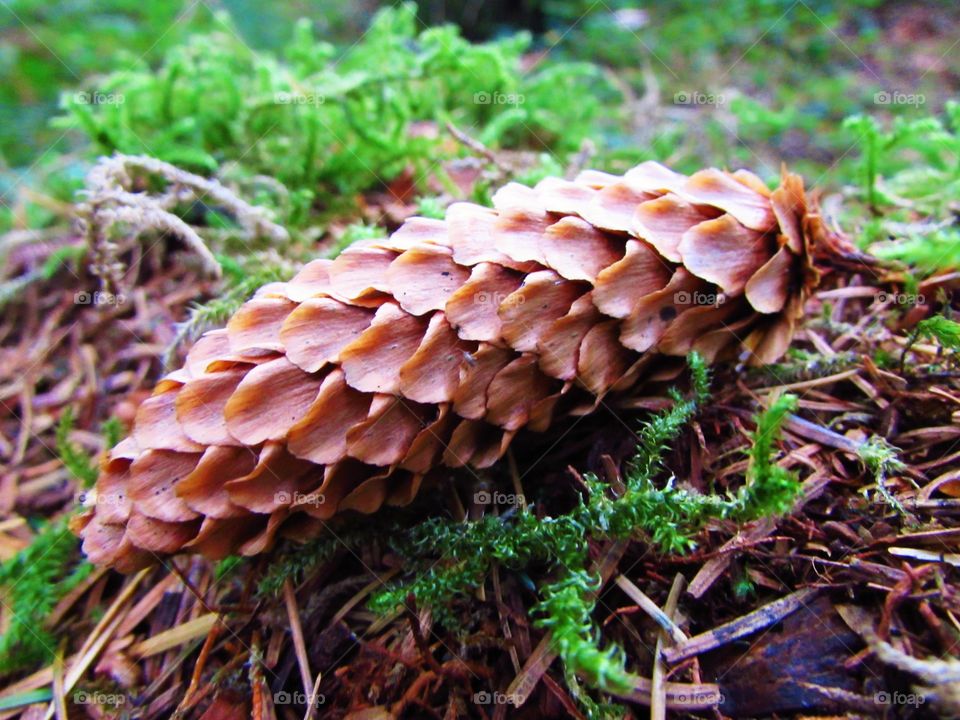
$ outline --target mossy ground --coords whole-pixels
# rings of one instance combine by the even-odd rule
[[[2,388],[0,630],[1,712],[56,700],[81,713],[109,705],[122,717],[224,717],[251,712],[251,698],[269,697],[254,717],[304,717],[303,660],[317,680],[318,717],[345,717],[361,711],[395,717],[645,715],[644,704],[707,717],[719,691],[721,713],[734,717],[823,712],[905,716],[949,713],[950,667],[939,673],[928,659],[957,653],[955,464],[958,330],[954,292],[960,252],[960,115],[956,9],[948,3],[731,2],[716,10],[679,0],[640,10],[625,3],[533,2],[522,13],[493,2],[481,18],[445,4],[399,5],[371,17],[374,3],[287,5],[105,2],[78,21],[73,4],[24,1],[4,5],[0,201]],[[136,403],[197,333],[221,323],[259,284],[288,275],[300,262],[391,230],[410,213],[435,214],[456,198],[485,202],[496,185],[591,167],[619,171],[650,157],[689,172],[705,165],[751,168],[772,182],[783,160],[822,190],[823,212],[861,248],[882,261],[826,266],[824,284],[788,357],[769,368],[717,367],[708,396],[702,367],[627,407],[518,441],[511,459],[480,478],[460,474],[401,512],[331,523],[327,537],[250,561],[185,559],[132,580],[85,565],[63,522],[94,475],[94,456],[129,426]],[[222,183],[241,204],[229,207],[194,196],[167,209],[194,228],[221,267],[218,280],[189,248],[147,222],[103,238],[77,218],[104,187],[84,185],[97,156],[117,152],[149,156]],[[807,598],[795,615],[666,667],[655,648],[676,648],[635,593],[673,615],[687,636],[702,634],[785,598]],[[234,209],[260,207],[286,234],[266,233]],[[170,178],[136,171],[130,187],[160,195]],[[307,638],[305,659],[290,640],[295,617]],[[762,672],[771,672],[769,693],[744,691]],[[783,637],[777,664],[762,658]],[[523,708],[503,703],[523,692]]]

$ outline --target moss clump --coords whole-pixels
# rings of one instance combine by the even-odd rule
[[[622,98],[596,64],[556,61],[532,73],[523,72],[522,57],[532,40],[524,31],[490,43],[472,44],[453,25],[424,29],[418,24],[414,2],[380,10],[359,41],[345,49],[317,39],[308,20],[297,23],[291,40],[277,53],[253,51],[241,40],[227,15],[217,17],[221,31],[195,35],[167,53],[157,71],[144,64],[104,77],[97,90],[115,102],[90,103],[82,96],[66,93],[59,125],[81,130],[102,154],[148,155],[203,175],[216,175],[250,188],[252,203],[276,209],[278,222],[294,232],[316,221],[316,210],[353,204],[357,193],[381,186],[405,172],[418,179],[444,174],[439,162],[460,152],[441,128],[450,120],[488,145],[572,153]]]
[[[673,390],[674,405],[643,424],[638,448],[624,475],[625,491],[617,497],[594,475],[584,477],[589,491],[569,514],[539,517],[527,507],[511,514],[464,523],[434,518],[413,528],[395,541],[398,552],[425,570],[411,581],[378,593],[371,601],[372,608],[385,613],[403,604],[412,592],[419,605],[430,605],[441,623],[456,625],[448,606],[454,596],[480,586],[493,562],[518,571],[535,564],[550,567],[550,579],[539,586],[540,601],[531,609],[538,625],[552,632],[553,647],[563,661],[568,673],[581,675],[598,690],[626,690],[634,686],[634,676],[627,670],[623,651],[616,646],[603,647],[592,617],[601,580],[588,564],[589,539],[624,539],[645,537],[665,553],[681,553],[693,547],[696,533],[711,519],[747,520],[787,510],[800,490],[797,478],[772,462],[775,441],[785,417],[796,405],[795,397],[783,395],[757,418],[746,485],[732,496],[702,495],[675,486],[671,481],[661,488],[654,481],[663,471],[663,456],[708,396],[709,376],[703,360],[697,355],[690,356],[693,390],[688,398]],[[584,699],[585,707],[597,709],[592,700]]]
[[[87,561],[78,561],[79,553],[76,539],[66,526],[66,522],[62,520],[46,525],[34,538],[31,544],[0,566],[0,591],[8,618],[6,630],[0,637],[0,676],[37,667],[52,661],[58,641],[51,628],[47,627],[47,619],[56,604],[91,573],[93,566]]]

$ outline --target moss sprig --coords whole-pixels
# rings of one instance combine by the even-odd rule
[[[621,540],[644,537],[664,553],[682,553],[694,547],[696,535],[710,519],[747,520],[788,510],[800,489],[796,477],[773,462],[776,441],[785,418],[796,408],[796,397],[783,395],[756,417],[746,483],[737,493],[726,496],[700,494],[678,486],[672,477],[661,487],[654,481],[664,470],[664,456],[709,396],[709,374],[704,360],[694,353],[689,359],[693,387],[686,397],[673,389],[674,405],[645,422],[640,431],[637,453],[626,465],[623,494],[613,497],[608,486],[590,473],[584,477],[588,491],[570,513],[539,517],[530,507],[499,517],[489,515],[466,523],[435,517],[401,534],[394,541],[395,550],[421,570],[412,580],[375,593],[369,605],[381,614],[404,604],[412,592],[420,606],[430,606],[438,620],[447,625],[457,620],[450,608],[452,599],[481,585],[493,562],[517,571],[545,564],[547,580],[539,585],[539,600],[532,609],[536,625],[551,632],[552,646],[569,672],[585,678],[591,687],[604,691],[628,691],[637,679],[627,670],[624,652],[615,645],[603,646],[593,616],[601,580],[588,566],[589,539]],[[602,706],[583,696],[581,705],[595,716]]]
[[[83,487],[90,487],[97,480],[97,468],[89,456],[85,453],[69,438],[75,424],[75,417],[73,408],[68,406],[64,410],[56,429],[55,436],[56,451],[61,461],[71,475],[80,482]]]
[[[775,398],[767,409],[755,417],[756,429],[751,435],[747,481],[739,490],[726,513],[727,517],[740,521],[746,521],[769,515],[777,515],[788,511],[800,492],[800,484],[795,474],[776,464],[773,460],[775,452],[775,442],[780,434],[782,426],[788,415],[797,409],[798,399],[794,394],[783,394]]]
[[[0,590],[8,619],[6,627],[0,638],[0,676],[41,666],[52,661],[57,643],[56,637],[46,621],[52,610],[61,599],[88,576],[94,568],[88,561],[80,560],[77,541],[63,520],[46,525],[33,539],[31,544],[0,566]]]
[[[50,662],[58,645],[56,630],[49,626],[48,618],[55,605],[92,572],[95,566],[81,558],[78,540],[67,527],[67,516],[40,525],[30,544],[0,566],[0,592],[7,622],[0,638],[0,676],[32,669]],[[57,454],[65,467],[82,488],[90,487],[97,478],[96,463],[69,437],[75,425],[75,413],[69,405],[63,412],[55,433]],[[111,447],[118,442],[122,429],[119,419],[109,418],[101,427],[105,447]]]
[[[907,468],[898,455],[898,449],[879,436],[871,436],[868,440],[860,445],[857,453],[858,457],[873,478],[875,487],[885,502],[900,515],[911,520],[911,515],[903,505],[890,491],[886,486],[886,482],[889,476],[903,472]]]

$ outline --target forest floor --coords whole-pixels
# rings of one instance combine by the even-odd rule
[[[192,335],[183,328],[197,304],[251,292],[253,272],[224,264],[226,280],[213,279],[182,242],[162,235],[123,247],[124,285],[116,294],[103,291],[83,261],[86,243],[73,205],[42,189],[26,198],[53,214],[44,229],[12,226],[4,237],[5,279],[30,277],[5,298],[0,323],[0,550],[4,633],[32,636],[48,650],[33,667],[7,665],[0,719],[51,717],[303,718],[644,716],[751,717],[960,717],[960,523],[960,338],[948,318],[959,308],[956,233],[960,202],[958,129],[912,127],[900,139],[864,123],[855,155],[875,154],[887,177],[870,177],[864,192],[837,148],[817,145],[815,127],[751,147],[754,161],[811,163],[829,222],[866,249],[899,238],[944,243],[942,263],[906,244],[913,254],[828,263],[787,359],[766,369],[723,366],[712,369],[711,396],[665,454],[661,485],[671,478],[696,493],[725,492],[745,476],[759,411],[784,392],[798,396],[797,408],[780,429],[776,463],[799,479],[802,491],[789,512],[741,524],[713,521],[697,533],[689,552],[663,552],[647,537],[624,541],[590,538],[591,569],[602,578],[593,615],[604,642],[622,647],[631,670],[647,681],[626,692],[595,693],[567,674],[528,610],[538,601],[534,578],[545,569],[493,566],[481,585],[458,594],[442,614],[411,600],[404,612],[373,612],[366,602],[414,566],[398,547],[417,519],[438,514],[457,519],[517,512],[510,497],[538,497],[538,512],[563,512],[578,497],[590,472],[616,489],[635,451],[640,424],[670,404],[665,390],[539,435],[521,434],[506,460],[478,480],[465,473],[398,512],[332,521],[326,538],[305,548],[285,544],[266,557],[217,563],[185,556],[128,577],[77,563],[76,542],[64,524],[95,471],[95,458],[130,426],[136,407],[169,365],[178,366]],[[334,252],[358,232],[392,230],[406,217],[431,208],[422,197],[473,197],[497,182],[544,169],[540,153],[524,150],[489,150],[468,132],[434,121],[417,125],[411,134],[442,138],[444,173],[399,172],[391,182],[354,192],[355,203],[325,212],[323,231],[299,233],[295,251],[270,246],[249,257],[284,272],[311,255]],[[881,41],[895,60],[877,59],[876,73],[895,76],[898,88],[932,71],[949,98],[960,80],[941,52],[950,46],[940,10],[921,3],[912,14],[881,8]],[[706,122],[674,151],[681,164],[715,141]],[[550,169],[561,174],[589,161],[589,145],[581,153],[558,153]],[[660,100],[649,116],[670,126],[685,109]],[[926,195],[913,197],[917,157],[931,164]],[[51,579],[70,585],[52,599],[42,586]],[[760,129],[778,121],[771,114],[751,121]],[[894,160],[892,148],[902,140],[909,153]],[[477,504],[478,492],[506,500]]]

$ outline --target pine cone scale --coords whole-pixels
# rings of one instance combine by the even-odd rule
[[[658,291],[667,285],[673,273],[673,267],[648,244],[640,240],[631,239],[626,242],[626,249],[623,258],[605,268],[598,274],[593,292],[594,303],[602,313],[615,318],[624,318],[629,315],[635,303],[642,298]]]
[[[789,295],[791,279],[794,277],[796,260],[789,248],[785,246],[779,249],[769,260],[752,274],[744,287],[745,295],[751,306],[763,314],[770,314],[780,312],[786,304]]]
[[[280,329],[279,338],[290,360],[304,371],[310,373],[318,371],[328,364],[336,364],[342,350],[370,327],[376,312],[368,308],[354,306],[329,297],[311,297],[302,301],[287,317]],[[317,327],[324,327],[323,335],[316,331]]]
[[[256,446],[266,441],[282,441],[297,421],[305,415],[318,393],[321,379],[304,372],[283,356],[252,367],[240,383],[223,408],[227,432],[246,446]]]
[[[750,278],[770,258],[771,242],[769,238],[740,224],[732,215],[727,214],[715,219],[705,221],[685,232],[677,249],[686,268],[695,275],[719,286],[722,291],[730,295],[739,295]]]

